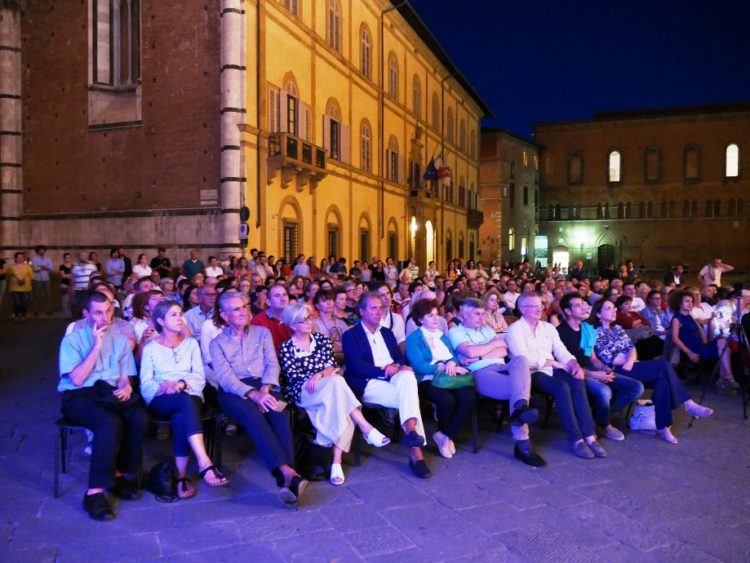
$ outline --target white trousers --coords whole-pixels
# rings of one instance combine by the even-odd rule
[[[390,408],[398,408],[399,416],[403,426],[405,420],[416,418],[416,431],[420,436],[425,437],[425,432],[420,412],[417,382],[413,372],[404,370],[397,373],[387,381],[383,380],[370,380],[367,384],[362,398],[363,402],[375,404]]]

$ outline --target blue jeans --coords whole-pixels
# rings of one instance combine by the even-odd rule
[[[595,421],[604,428],[610,424],[610,414],[621,410],[641,396],[644,390],[644,385],[640,381],[624,375],[615,375],[614,381],[607,383],[588,377],[585,380],[589,396],[591,400]]]
[[[175,457],[185,457],[189,456],[191,449],[188,438],[194,435],[203,433],[201,416],[202,402],[199,397],[182,392],[177,394],[165,394],[154,397],[148,407],[148,411],[157,418],[171,421],[173,434],[173,449]]]
[[[28,303],[30,292],[21,292],[11,291],[10,294],[12,299],[13,305],[13,315],[18,318],[25,318],[27,314],[28,307]]]
[[[584,382],[573,377],[565,371],[560,369],[554,369],[552,377],[541,372],[532,372],[532,387],[543,393],[553,396],[565,433],[572,444],[586,437],[595,436],[595,425],[593,420]]]

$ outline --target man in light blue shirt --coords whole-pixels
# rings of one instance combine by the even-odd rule
[[[474,298],[467,298],[460,307],[462,324],[448,331],[448,338],[462,365],[466,366],[473,374],[478,392],[482,395],[501,400],[508,400],[511,411],[511,427],[513,436],[516,441],[514,455],[524,463],[537,467],[546,465],[546,461],[533,450],[530,445],[528,424],[535,422],[538,417],[538,411],[529,406],[531,387],[531,379],[528,361],[522,355],[505,364],[508,352],[502,335],[496,335],[493,329],[484,325],[485,310],[482,302]]]
[[[125,263],[117,248],[112,248],[110,252],[110,257],[105,264],[105,272],[107,281],[113,284],[117,290],[123,285],[123,275],[125,268]]]
[[[34,313],[37,317],[43,304],[48,316],[52,315],[50,272],[52,271],[53,267],[52,261],[46,256],[46,248],[41,245],[35,248],[36,255],[31,258],[31,264],[34,275],[32,282]]]
[[[93,292],[87,298],[83,316],[88,320],[88,326],[67,335],[62,341],[59,359],[60,379],[57,389],[63,393],[61,411],[67,422],[85,427],[93,432],[92,450],[88,489],[83,499],[83,507],[93,520],[111,520],[115,514],[104,492],[108,489],[123,500],[137,500],[140,495],[133,483],[125,477],[125,473],[134,473],[140,460],[142,439],[148,419],[142,400],[132,389],[130,377],[137,374],[130,344],[127,338],[110,330],[113,314],[113,305],[108,297],[99,292]]]

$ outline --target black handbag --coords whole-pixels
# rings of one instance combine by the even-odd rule
[[[178,500],[177,483],[177,468],[171,461],[163,461],[153,466],[149,472],[145,488],[150,492],[154,494],[156,499],[161,502],[173,502]]]

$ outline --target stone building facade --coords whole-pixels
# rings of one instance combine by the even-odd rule
[[[385,0],[344,1],[340,0],[212,0],[174,4],[154,0],[25,0],[22,4],[3,2],[0,23],[0,90],[3,106],[1,244],[5,253],[42,243],[57,257],[65,250],[90,249],[102,251],[121,245],[135,253],[163,245],[178,260],[194,247],[223,256],[240,253],[240,209],[247,207],[250,213],[247,247],[263,248],[268,254],[290,258],[299,253],[320,257],[333,253],[352,259],[417,254],[420,263],[476,253],[481,214],[477,209],[479,119],[489,110],[409,5]],[[430,159],[439,157],[450,175],[437,183],[422,179]]]
[[[750,269],[750,203],[748,196],[750,185],[745,161],[750,141],[750,104],[725,105],[601,113],[586,121],[535,124],[536,139],[541,151],[542,175],[540,236],[546,237],[551,260],[565,266],[581,257],[589,268],[602,269],[610,262],[617,263],[630,259],[653,270],[661,270],[679,262],[697,269],[716,255],[744,270]]]
[[[535,248],[535,239],[539,231],[539,210],[540,198],[538,149],[535,143],[506,130],[494,128],[483,128],[481,134],[480,157],[480,188],[479,193],[480,207],[484,214],[484,222],[479,230],[480,246],[480,258],[485,266],[489,266],[495,259],[517,261],[529,260],[532,264],[546,259],[546,246],[540,249]]]

